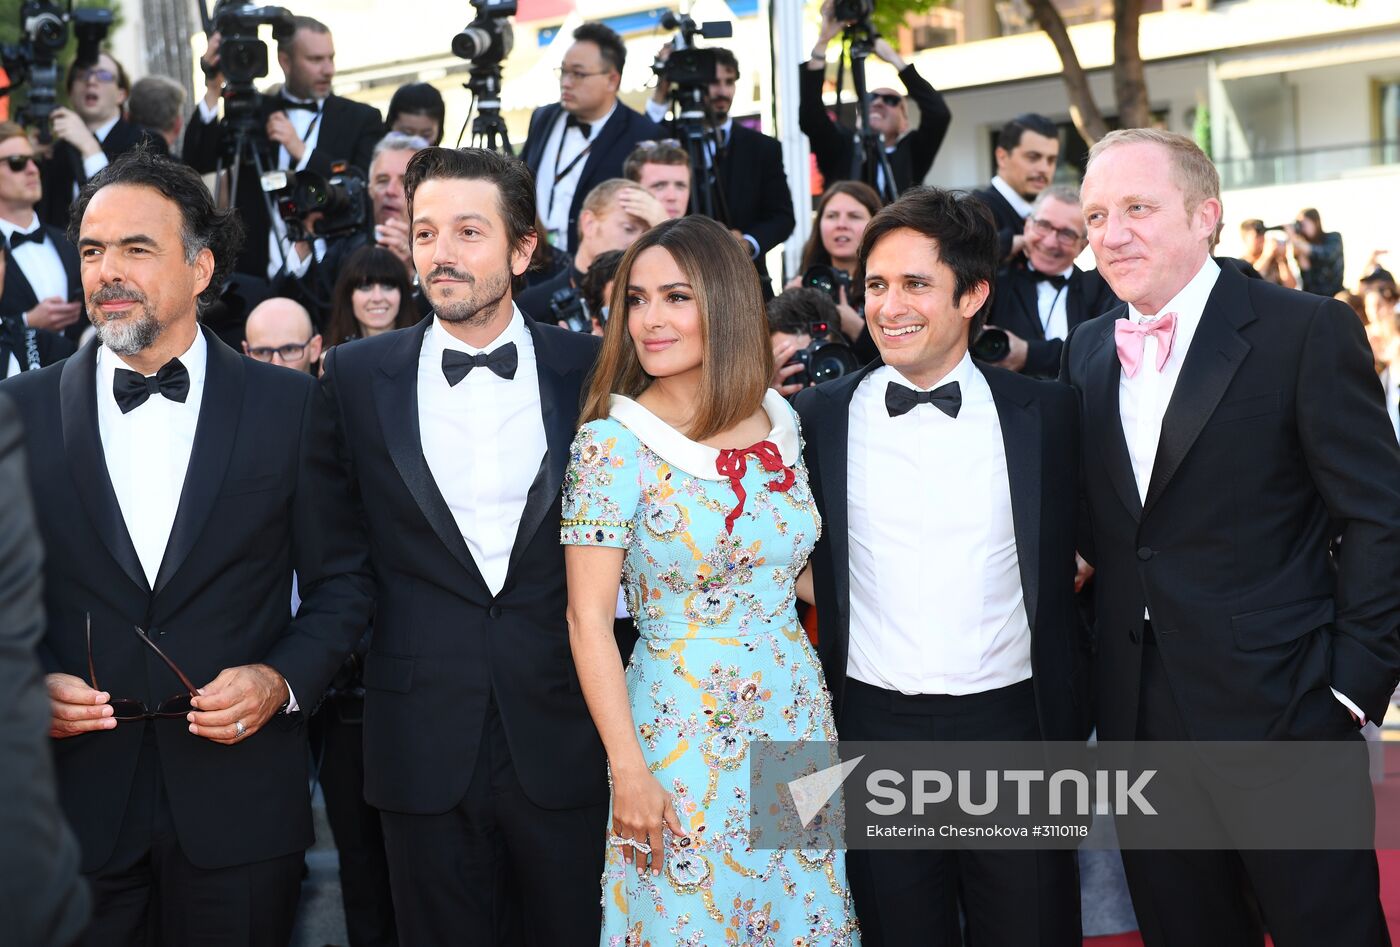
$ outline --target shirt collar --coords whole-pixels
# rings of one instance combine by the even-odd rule
[[[1211,292],[1220,273],[1220,268],[1211,257],[1207,255],[1200,268],[1190,281],[1152,317],[1145,316],[1130,303],[1128,309],[1129,318],[1137,322],[1148,321],[1168,312],[1177,313],[1178,322],[1184,319],[1193,322],[1199,321]]]
[[[201,390],[207,369],[208,351],[202,328],[197,327],[193,343],[181,354],[176,356],[188,373],[191,390]],[[96,358],[96,366],[99,391],[106,392],[106,396],[114,399],[113,390],[113,382],[117,368],[135,370],[103,345],[98,344]]]
[[[443,325],[439,317],[435,313],[429,336],[429,342],[437,351],[454,350],[473,355],[491,352],[508,343],[514,343],[521,352],[526,349],[529,341],[522,311],[513,302],[511,318],[501,333],[484,348],[474,348],[451,334]]]
[[[315,99],[302,98],[294,95],[289,92],[284,85],[281,91],[281,97],[290,102],[295,103],[309,105],[314,105],[318,111],[324,106],[325,98]]]
[[[41,222],[38,217],[37,213],[35,213],[29,225],[22,227],[8,220],[0,219],[0,233],[8,240],[11,234],[18,232],[19,233],[28,234],[37,231],[41,226]]]
[[[991,186],[1000,193],[1023,219],[1029,216],[1032,210],[1032,204],[1013,189],[998,174],[991,178]]]
[[[917,386],[893,366],[883,365],[868,377],[884,376],[879,379],[894,381],[918,391],[931,391],[949,382],[957,382],[965,394],[974,381],[973,376],[977,371],[969,352],[965,352],[960,361],[947,373],[928,387]]]
[[[92,130],[92,132],[99,142],[102,144],[120,119],[120,115],[117,115],[107,122]]]
[[[1075,266],[1072,261],[1060,274],[1049,274],[1062,276],[1068,279],[1075,270]],[[1026,262],[1027,269],[1033,272],[1039,272],[1027,255]]]
[[[613,106],[605,115],[594,121],[589,122],[590,129],[587,138],[590,141],[596,138],[603,128],[611,119],[618,107],[618,100],[615,100]],[[566,123],[565,130],[567,133],[567,123],[570,113],[561,109],[561,116]]]

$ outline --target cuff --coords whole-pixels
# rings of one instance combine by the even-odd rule
[[[204,97],[200,97],[197,104],[200,117],[205,124],[214,124],[218,119],[218,106],[210,107]]]
[[[305,147],[301,158],[296,164],[294,170],[298,172],[303,171],[308,165],[313,153],[314,149]]]
[[[743,238],[748,244],[750,248],[750,257],[755,260],[760,256],[761,250],[760,246],[755,238],[750,235],[744,233]]]
[[[108,165],[109,161],[107,156],[104,152],[100,151],[95,154],[84,158],[83,161],[83,168],[86,178],[90,180],[95,175]]]
[[[287,685],[288,701],[281,713],[287,714],[299,712],[300,708],[294,693],[289,682]]]
[[[1335,688],[1329,688],[1336,699],[1341,703],[1358,718],[1361,726],[1367,725],[1368,721],[1364,712],[1353,702]]]
[[[665,118],[669,109],[669,105],[665,103],[657,103],[654,99],[649,97],[646,101],[646,116],[654,123],[660,124]]]

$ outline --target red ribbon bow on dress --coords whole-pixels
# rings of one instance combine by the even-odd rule
[[[739,502],[725,518],[726,532],[732,534],[733,524],[742,513],[746,500],[746,492],[741,482],[747,468],[747,455],[753,454],[767,471],[782,474],[767,484],[769,491],[785,492],[791,488],[796,480],[792,469],[784,465],[778,448],[771,442],[766,440],[744,449],[720,449],[716,464],[717,471],[728,478]]]

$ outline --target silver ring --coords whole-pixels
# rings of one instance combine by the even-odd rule
[[[629,837],[623,837],[613,834],[608,837],[608,845],[619,848],[631,845],[635,845],[635,840]]]
[[[244,724],[240,719],[235,722],[235,729],[236,737],[240,738],[243,737],[246,732],[246,728]]]

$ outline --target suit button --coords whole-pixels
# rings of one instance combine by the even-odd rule
[[[1139,548],[1137,551],[1137,557],[1143,562],[1150,560],[1155,554],[1154,550],[1149,547],[1144,546]]]
[[[488,614],[493,619],[499,619],[502,614],[502,610],[500,606],[496,605],[492,605],[489,609]]]
[[[1128,633],[1128,637],[1131,643],[1135,645],[1139,643],[1141,639],[1140,633],[1135,629],[1130,629]]]

